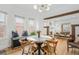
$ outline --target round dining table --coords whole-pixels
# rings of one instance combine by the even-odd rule
[[[46,41],[47,40],[53,39],[49,36],[43,35],[39,36],[41,37],[35,36],[29,36],[28,35],[27,40],[31,40],[35,42],[37,45],[38,55],[42,54],[40,52],[42,43]]]

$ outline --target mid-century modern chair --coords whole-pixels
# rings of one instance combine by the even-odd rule
[[[45,42],[44,44],[46,45],[41,48],[43,49],[45,54],[49,55],[56,54],[55,51],[56,46],[57,42],[53,40],[47,40],[46,44]]]
[[[35,53],[35,49],[36,51],[37,47],[35,43],[31,41],[28,41],[28,44],[23,48],[22,55],[24,54],[29,55],[27,54],[34,55]]]
[[[17,47],[21,45],[19,41],[19,36],[17,32],[12,31],[12,39],[11,37],[12,41],[12,48]]]
[[[44,55],[49,55],[50,52],[48,46],[47,42],[46,42],[42,44],[43,46],[42,45],[42,50]]]

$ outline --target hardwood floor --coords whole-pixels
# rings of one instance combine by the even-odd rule
[[[60,40],[60,42],[58,44],[57,48],[58,50],[56,54],[59,55],[79,55],[79,49],[75,48],[71,49],[73,48],[69,48],[69,52],[65,53],[67,54],[62,54],[66,49],[67,48],[63,46],[66,46],[66,42],[65,44],[64,41]],[[22,55],[22,51],[23,51],[21,47],[19,47],[12,49],[13,48],[8,48],[4,50],[6,51],[5,54],[8,55]],[[61,49],[64,48],[64,50]],[[37,55],[37,54],[36,53],[36,55]]]
[[[19,48],[12,50],[8,50],[6,55],[22,55],[22,51],[20,47]],[[70,48],[68,53],[65,55],[79,55],[79,49],[73,48],[75,49]],[[15,50],[17,51],[14,51]],[[54,54],[53,53],[53,55],[54,55]]]
[[[22,52],[22,51],[21,47],[15,47],[17,48],[12,48],[14,49],[10,48],[4,49],[7,51],[5,52],[7,55],[11,55],[9,54],[14,55],[21,54]],[[20,52],[20,53],[19,54],[19,52]]]

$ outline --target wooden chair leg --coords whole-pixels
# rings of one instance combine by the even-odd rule
[[[55,54],[56,56],[56,52],[54,52]]]
[[[24,50],[23,48],[22,55],[24,54]]]
[[[45,50],[41,49],[43,52],[45,56],[46,54],[47,53],[43,51]]]

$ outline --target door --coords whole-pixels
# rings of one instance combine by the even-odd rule
[[[78,42],[79,40],[79,26],[76,26],[75,29],[75,41]]]

